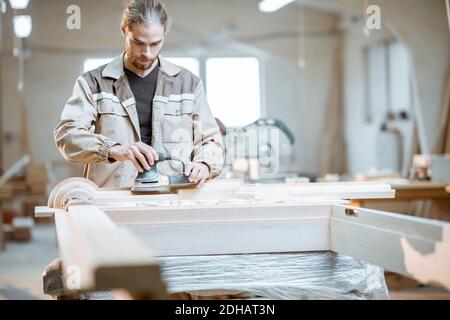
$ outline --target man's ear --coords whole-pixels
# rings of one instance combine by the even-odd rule
[[[124,37],[126,37],[126,35],[127,27],[125,26],[121,26],[121,32]]]

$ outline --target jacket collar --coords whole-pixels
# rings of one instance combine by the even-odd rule
[[[107,78],[112,78],[116,80],[120,79],[125,74],[124,67],[124,58],[125,52],[115,58],[108,64],[107,64],[102,73],[102,77]],[[160,66],[160,70],[164,73],[170,77],[175,77],[180,73],[182,69],[178,66],[172,63],[165,59],[161,55],[159,56]]]

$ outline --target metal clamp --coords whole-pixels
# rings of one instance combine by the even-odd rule
[[[351,208],[346,208],[345,211],[346,216],[357,217],[359,216],[359,211],[355,209]]]

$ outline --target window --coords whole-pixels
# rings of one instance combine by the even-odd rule
[[[90,71],[95,69],[103,65],[107,64],[113,60],[113,58],[96,58],[94,59],[89,59],[85,60],[84,65],[84,72]]]
[[[167,60],[175,64],[183,67],[190,71],[195,75],[200,77],[200,67],[199,60],[195,58],[181,57],[163,57]]]
[[[259,60],[254,57],[230,57],[211,58],[207,59],[205,65],[201,65],[199,59],[192,57],[164,57],[169,61],[175,64],[183,67],[200,77],[201,68],[204,67],[206,74],[205,83],[208,101],[214,117],[218,118],[228,127],[242,127],[257,121],[261,116],[260,70]],[[113,60],[113,58],[96,58],[84,60],[84,72],[92,70]]]
[[[399,42],[386,42],[370,48],[367,53],[368,70],[368,101],[369,111],[372,127],[377,131],[373,132],[376,145],[375,154],[377,155],[375,165],[378,170],[386,170],[390,172],[401,172],[405,175],[409,164],[407,155],[411,153],[414,123],[411,116],[412,109],[411,84],[411,66],[410,53],[407,47]]]
[[[259,59],[252,57],[238,58],[211,58],[206,61],[206,86],[208,101],[210,105],[213,115],[218,118],[228,127],[239,127],[247,125],[259,119],[261,115],[260,78]]]
[[[400,42],[390,43],[388,48],[389,60],[390,98],[390,105],[393,111],[397,112],[400,111],[406,111],[410,110],[411,102],[411,96],[410,77],[411,79],[410,58],[408,48]]]
[[[388,100],[389,102],[388,89],[389,84],[387,80],[387,68],[388,64],[387,59],[387,49],[385,45],[373,47],[368,51],[368,75],[369,101],[370,111],[376,122],[383,121],[389,109]]]
[[[394,43],[384,44],[370,48],[368,52],[368,68],[369,104],[371,111],[376,116],[384,118],[384,113],[389,112],[398,113],[404,111],[409,112],[411,108],[411,91],[410,84],[411,70],[409,52],[407,48],[401,42],[392,42]]]

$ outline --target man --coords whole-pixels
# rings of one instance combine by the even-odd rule
[[[125,52],[107,65],[86,73],[77,80],[73,94],[64,109],[61,122],[55,131],[55,140],[59,150],[66,160],[72,163],[82,163],[86,165],[84,175],[101,187],[114,187],[131,186],[138,172],[149,169],[158,159],[157,150],[180,158],[187,164],[184,173],[190,181],[202,186],[207,179],[213,179],[219,175],[223,167],[224,152],[222,138],[215,120],[210,111],[201,80],[188,71],[163,59],[160,55],[169,26],[169,18],[163,5],[157,1],[147,0],[134,0],[124,11],[121,27],[122,34],[125,38]],[[63,290],[61,261],[57,259],[44,270],[44,291],[52,296],[68,297],[68,293]],[[180,163],[164,162],[158,167],[165,175],[181,171]]]
[[[55,131],[55,140],[59,150],[66,160],[72,163],[82,163],[86,165],[84,175],[101,187],[116,187],[131,186],[136,176],[136,172],[147,170],[158,160],[157,151],[181,158],[187,165],[184,173],[190,181],[202,186],[206,180],[217,177],[223,167],[223,144],[219,129],[209,108],[201,80],[190,72],[163,59],[160,55],[170,23],[167,13],[163,5],[157,1],[147,0],[133,0],[124,11],[121,26],[121,30],[125,40],[125,52],[110,63],[95,70],[85,73],[77,80],[73,94],[64,109],[61,122]],[[180,173],[182,165],[176,162],[160,163],[159,170],[165,174]]]

